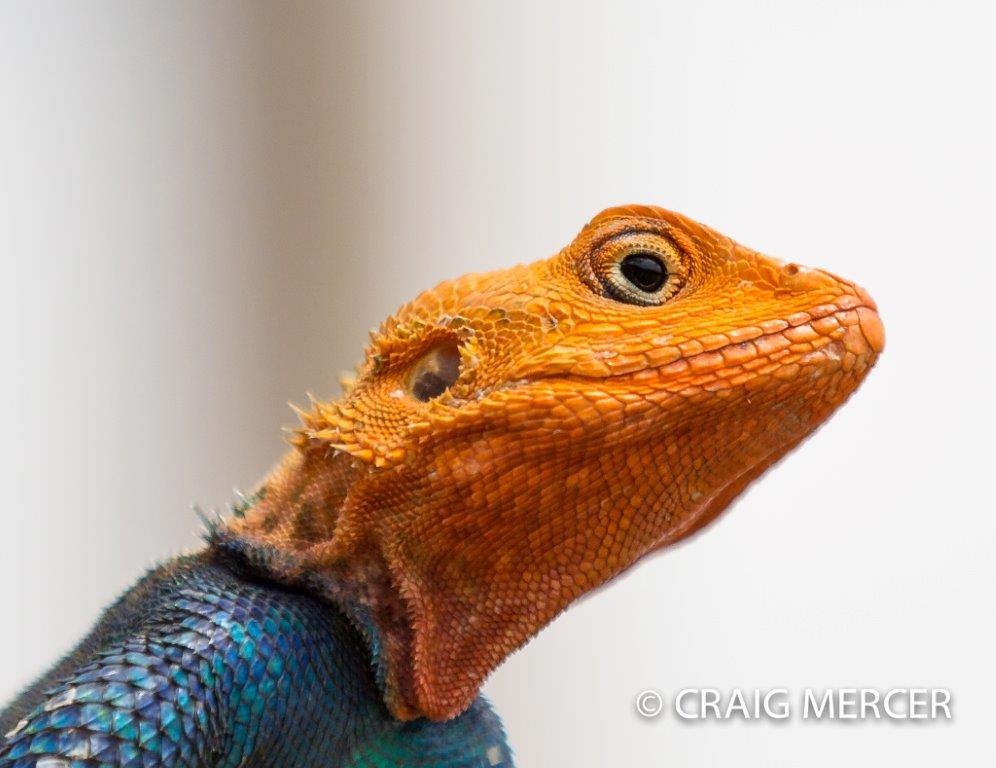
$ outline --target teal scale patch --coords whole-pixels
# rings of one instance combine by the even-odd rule
[[[421,720],[402,724],[389,716],[381,700],[370,655],[361,637],[337,609],[319,600],[274,586],[244,580],[225,567],[189,557],[160,570],[163,580],[152,603],[140,606],[122,636],[102,647],[44,692],[43,701],[24,713],[5,712],[2,719],[19,723],[0,743],[0,768],[92,768],[96,766],[206,768],[249,766],[256,768],[360,766],[413,766],[417,768],[492,768],[512,764],[499,721],[481,698],[465,714],[444,724]]]

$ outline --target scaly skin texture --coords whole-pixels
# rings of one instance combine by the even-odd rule
[[[124,768],[233,768],[237,766],[284,768],[368,768],[397,765],[412,768],[509,768],[511,760],[498,719],[480,697],[462,716],[442,724],[422,719],[403,723],[391,717],[382,702],[364,641],[341,612],[313,597],[255,581],[221,553],[210,550],[163,565],[146,576],[106,613],[104,619],[74,654],[0,715],[0,768],[81,768],[113,766]]]
[[[545,261],[444,283],[402,308],[376,333],[356,382],[337,402],[315,402],[292,437],[293,448],[230,523],[212,527],[206,551],[162,566],[127,593],[77,649],[0,714],[0,726],[11,729],[0,747],[0,766],[62,768],[90,765],[149,766],[507,766],[512,762],[499,723],[477,693],[488,673],[568,605],[648,554],[690,534],[720,513],[747,484],[821,424],[855,389],[883,349],[883,331],[873,302],[860,287],[828,273],[777,262],[672,212],[633,206],[600,213],[562,252]],[[642,293],[622,266],[637,256],[656,264],[663,281]]]
[[[315,402],[292,439],[296,447],[263,483],[264,499],[218,537],[218,545],[238,548],[273,579],[309,585],[343,607],[372,643],[387,706],[396,717],[445,720],[467,709],[489,672],[573,601],[650,553],[685,537],[718,515],[747,484],[819,426],[855,389],[883,349],[884,337],[874,302],[860,287],[835,275],[768,258],[680,215],[657,208],[634,206],[600,213],[563,252],[541,262],[443,283],[402,308],[376,333],[354,386],[337,402]],[[618,264],[633,252],[656,254],[669,271],[668,284],[654,296],[627,301]],[[425,390],[426,370],[447,382],[458,361],[459,376],[445,391]]]

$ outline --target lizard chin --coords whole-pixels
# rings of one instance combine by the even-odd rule
[[[692,504],[661,536],[648,553],[660,551],[698,532],[714,520],[755,480],[817,430],[835,410],[841,406],[858,387],[884,350],[885,342],[884,328],[873,300],[859,286],[853,286],[861,299],[861,304],[826,313],[815,321],[825,328],[837,323],[827,342],[803,354],[784,366],[772,368],[769,377],[743,382],[741,395],[747,408],[742,412],[752,412],[756,420],[749,435],[752,451],[732,455],[733,460],[725,473],[727,478],[708,494],[701,494],[697,504]],[[725,429],[731,434],[736,433],[731,419]],[[797,339],[808,335],[808,330],[795,333]]]

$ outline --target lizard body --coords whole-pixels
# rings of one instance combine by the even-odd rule
[[[541,262],[443,283],[399,310],[374,336],[356,380],[338,401],[313,403],[292,435],[293,449],[262,483],[252,505],[211,531],[206,552],[162,567],[122,601],[76,652],[0,716],[12,730],[0,752],[0,766],[134,765],[481,765],[511,764],[500,726],[477,692],[490,671],[572,602],[648,554],[688,536],[719,514],[749,483],[821,424],[855,390],[885,345],[876,305],[861,287],[826,272],[772,260],[674,212],[637,205],[599,213],[561,253]],[[128,694],[152,677],[159,708],[138,709]],[[196,657],[219,669],[208,682],[187,670]],[[131,675],[122,688],[106,691],[116,675]],[[191,709],[177,731],[179,701]],[[80,690],[100,701],[81,702]]]
[[[0,765],[63,768],[98,765],[133,766],[347,766],[351,768],[379,765],[468,766],[509,764],[500,723],[481,698],[451,724],[420,720],[404,723],[391,717],[381,702],[366,646],[342,613],[305,594],[257,581],[229,559],[208,552],[177,559],[151,572],[109,610],[93,635],[4,714],[0,726],[8,734]],[[16,717],[33,710],[19,725]]]

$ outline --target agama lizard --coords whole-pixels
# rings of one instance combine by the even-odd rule
[[[606,210],[589,223],[569,246],[546,261],[443,283],[402,308],[376,332],[355,381],[336,402],[313,402],[291,435],[292,449],[232,518],[209,525],[206,548],[155,568],[114,604],[80,645],[2,712],[0,766],[491,766],[512,764],[499,721],[477,692],[491,671],[571,603],[649,554],[682,539],[715,518],[748,484],[820,425],[857,387],[884,347],[883,329],[873,300],[859,286],[824,271],[778,262],[673,212],[636,206]]]

